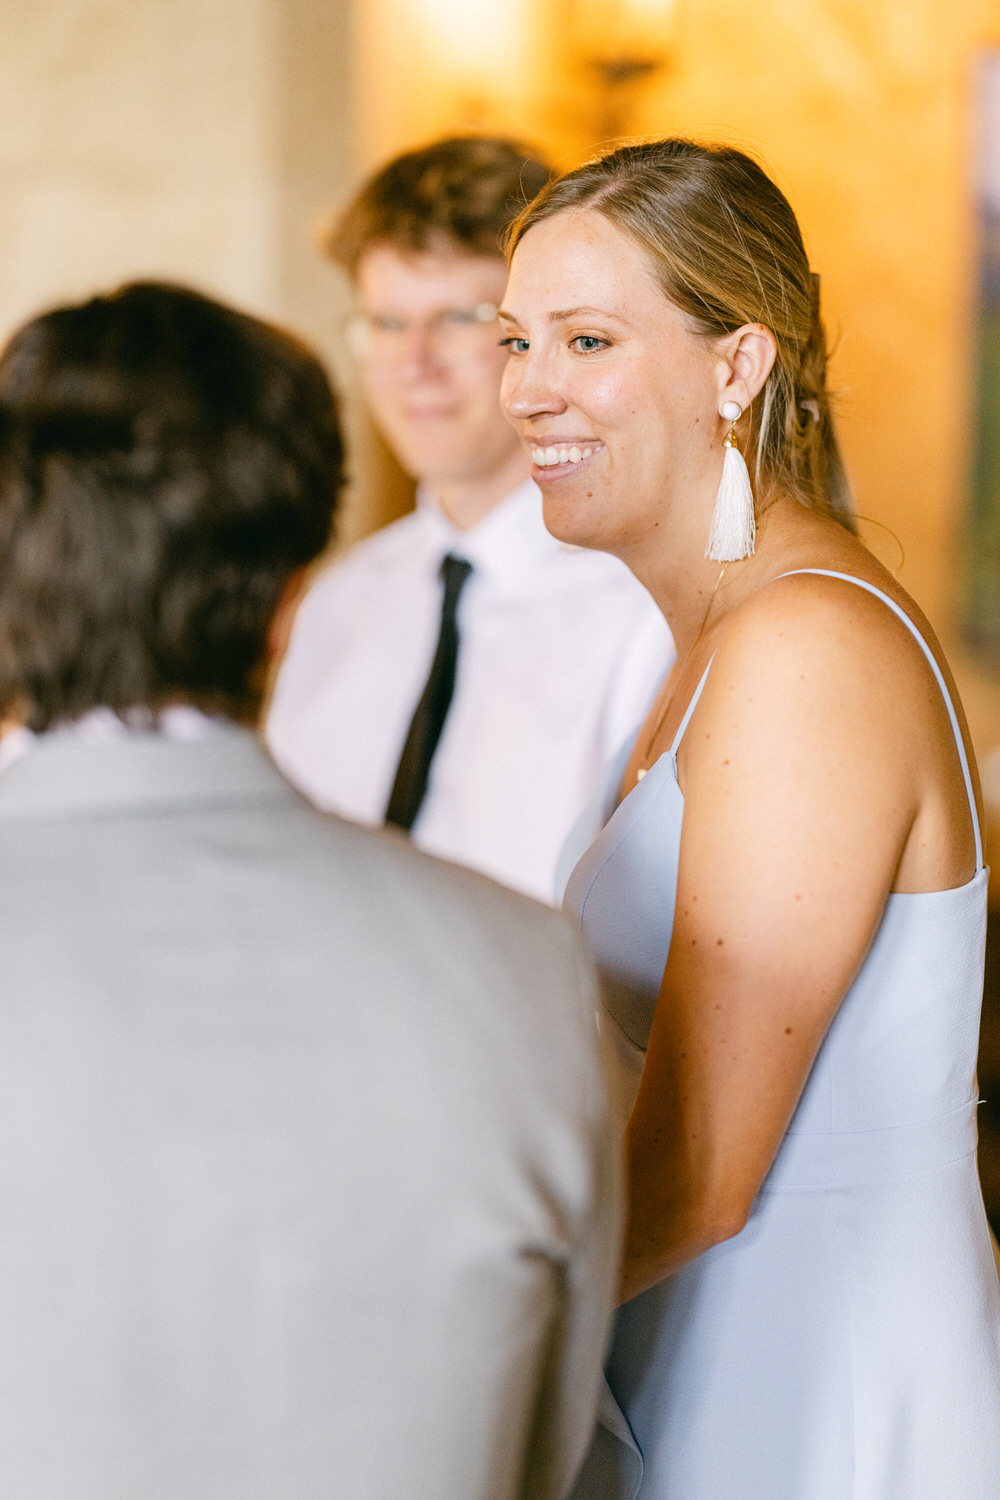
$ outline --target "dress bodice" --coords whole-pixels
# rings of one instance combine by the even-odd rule
[[[957,889],[890,895],[873,942],[818,1051],[793,1117],[743,1228],[622,1306],[616,1318],[597,1433],[571,1500],[719,1500],[939,1500],[942,1495],[999,1500],[995,1457],[1000,1441],[1000,1299],[975,1164],[975,1068],[983,972],[987,885],[970,773],[955,711],[933,654],[895,602],[859,579],[844,579],[879,596],[910,628],[933,670],[951,717],[976,836],[976,873]],[[631,1113],[672,936],[684,807],[677,775],[677,750],[706,680],[710,662],[671,747],[618,806],[570,876],[564,905],[577,916],[602,981],[602,1031],[615,1105],[623,1122]]]
[[[933,670],[949,712],[969,796],[976,838],[977,872],[967,884],[953,889],[890,895],[873,943],[829,1030],[790,1128],[792,1133],[879,1130],[944,1114],[968,1104],[975,1072],[987,885],[970,773],[954,707],[935,658],[912,623],[887,595],[848,575],[836,575],[879,596],[910,629]],[[712,666],[710,662],[691,700],[670,750],[659,758],[615,810],[570,877],[564,904],[577,917],[601,977],[603,1008],[615,1031],[611,1048],[630,1081],[616,1080],[618,1097],[627,1105],[635,1090],[671,944],[684,800],[677,778],[677,753]]]

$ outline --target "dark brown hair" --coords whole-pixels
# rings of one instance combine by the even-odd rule
[[[642,247],[666,296],[687,315],[696,331],[712,341],[748,323],[761,323],[773,332],[779,351],[765,386],[740,423],[743,447],[754,475],[758,501],[775,492],[789,494],[808,506],[825,509],[851,531],[854,527],[849,490],[837,443],[826,382],[827,349],[819,304],[819,278],[811,272],[799,227],[787,199],[756,162],[734,147],[704,145],[681,138],[625,146],[552,182],[512,225],[508,238],[508,254],[533,225],[564,211],[589,209],[600,213]]]
[[[0,716],[16,716],[38,731],[103,704],[121,713],[180,700],[239,719],[251,719],[258,708],[268,628],[283,590],[296,569],[314,559],[326,544],[341,479],[341,443],[333,394],[319,362],[289,335],[181,287],[146,282],[35,318],[16,334],[0,357]]]
[[[539,158],[510,138],[452,137],[397,156],[372,177],[320,235],[320,247],[353,277],[363,253],[376,244],[386,244],[404,253],[418,253],[440,246],[472,255],[502,257],[504,236],[512,220],[549,180],[551,171]]]

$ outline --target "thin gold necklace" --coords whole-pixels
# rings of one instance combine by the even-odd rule
[[[678,685],[689,662],[705,631],[714,603],[728,566],[728,562],[723,564],[708,601],[707,606],[694,639],[676,673],[676,681]],[[641,762],[636,772],[636,782],[642,780],[650,767],[649,757],[669,712],[676,694],[676,686],[657,718],[652,730],[646,739],[641,756]]]

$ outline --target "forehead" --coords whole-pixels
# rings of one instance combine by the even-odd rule
[[[513,317],[579,306],[593,307],[632,319],[656,308],[659,312],[672,307],[656,280],[654,267],[646,251],[632,237],[616,228],[604,215],[593,210],[566,210],[531,227],[520,241],[513,256],[504,307]]]
[[[356,276],[358,294],[363,305],[415,313],[431,311],[437,308],[473,306],[482,302],[499,302],[506,282],[506,265],[500,257],[467,255],[447,247],[420,252],[405,252],[387,244],[379,244],[368,249],[359,260]]]

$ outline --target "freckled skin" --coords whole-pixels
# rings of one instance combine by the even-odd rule
[[[676,762],[684,816],[671,943],[638,1094],[626,1134],[630,1200],[621,1289],[627,1300],[742,1228],[802,1091],[827,1028],[870,946],[890,892],[946,889],[966,882],[974,865],[968,804],[946,713],[928,689],[926,663],[908,631],[872,596],[826,577],[783,576],[807,567],[846,573],[888,592],[935,646],[933,633],[918,609],[853,535],[790,495],[776,494],[758,517],[756,553],[724,572],[704,556],[721,468],[721,401],[736,399],[746,412],[763,391],[777,347],[773,333],[750,324],[713,342],[698,338],[661,291],[642,250],[595,212],[568,211],[529,228],[514,254],[506,301],[521,346],[503,377],[505,409],[526,442],[563,437],[600,443],[582,471],[541,477],[548,528],[562,540],[616,553],[646,586],[672,626],[680,664],[639,736],[622,791],[668,746],[710,657],[713,664]]]
[[[506,332],[517,339],[503,378],[502,404],[527,445],[566,436],[591,437],[604,445],[586,464],[586,475],[570,473],[554,480],[535,470],[543,494],[545,526],[562,541],[613,552],[629,564],[630,554],[654,532],[666,538],[671,513],[695,486],[710,509],[721,471],[721,447],[704,414],[716,406],[716,358],[709,344],[695,335],[687,317],[664,297],[643,250],[596,211],[584,211],[542,222],[529,229],[514,253],[502,310],[511,317]],[[548,321],[552,310],[585,307],[580,316],[556,326]],[[581,337],[601,347],[580,349]]]

